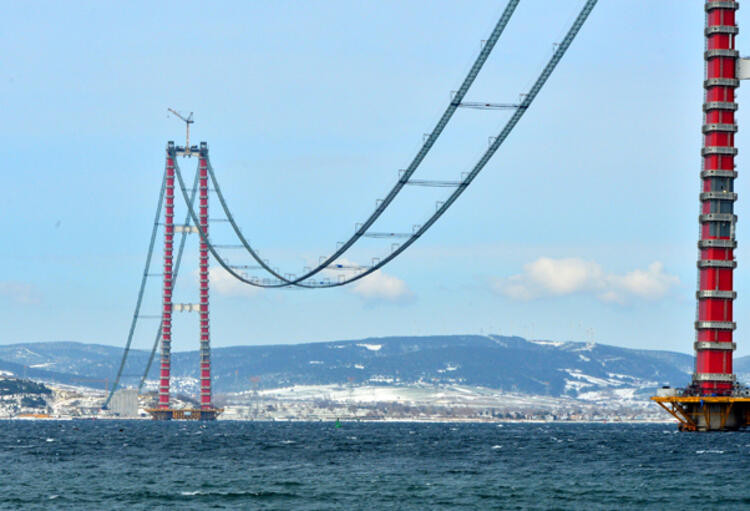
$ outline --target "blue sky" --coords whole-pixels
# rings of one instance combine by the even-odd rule
[[[295,272],[333,250],[386,193],[440,115],[504,8],[504,1],[317,2],[179,2],[111,4],[99,2],[5,2],[0,27],[0,128],[3,183],[0,264],[0,343],[65,340],[123,345],[145,256],[167,140],[183,140],[183,125],[166,115],[167,107],[196,112],[192,140],[209,142],[212,162],[235,214],[249,240],[286,272]],[[402,256],[369,282],[337,290],[252,292],[213,272],[212,321],[213,345],[290,343],[404,334],[499,333],[562,340],[587,340],[632,347],[691,351],[693,335],[703,61],[703,6],[700,2],[601,1],[540,96],[487,168],[439,223]],[[466,99],[512,103],[531,84],[583,2],[524,0]],[[416,178],[454,179],[470,168],[508,117],[508,113],[460,110]],[[403,232],[423,221],[446,190],[407,189],[373,230]],[[744,202],[738,201],[738,354],[748,354],[743,318],[748,316]],[[187,265],[176,291],[176,301],[195,301],[196,239],[190,240]],[[197,347],[197,317],[177,315],[177,350]],[[388,251],[390,240],[368,240],[346,257],[359,264]],[[151,321],[138,330],[136,346],[149,346],[157,323]],[[144,313],[157,311],[160,283],[150,283]],[[233,242],[219,225],[211,230],[215,243]],[[738,133],[740,176],[748,132]],[[193,171],[195,160],[184,160],[183,169]],[[739,10],[741,27],[748,14]]]

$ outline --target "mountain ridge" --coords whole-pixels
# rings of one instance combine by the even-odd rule
[[[274,388],[301,385],[343,385],[460,384],[537,395],[579,397],[588,393],[629,389],[644,396],[660,385],[683,386],[689,382],[693,364],[693,356],[675,352],[624,348],[604,344],[573,341],[527,340],[517,336],[481,335],[450,335],[446,336],[396,336],[282,345],[240,346],[215,348],[211,351],[215,391],[222,393],[248,390],[254,386],[249,377],[259,377],[259,388]],[[123,349],[104,345],[58,341],[37,343],[21,343],[0,346],[0,370],[44,381],[103,388],[106,379],[111,383],[119,366]],[[198,351],[173,352],[172,372],[176,385],[188,391],[197,385],[198,369]],[[150,354],[143,350],[132,350],[121,381],[125,385],[137,385]],[[734,366],[739,376],[750,369],[750,357],[740,357]],[[153,383],[158,373],[158,356],[148,376]]]

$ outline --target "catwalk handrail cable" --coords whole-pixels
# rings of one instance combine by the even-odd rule
[[[159,195],[159,200],[156,210],[145,266],[131,323],[126,343],[119,367],[112,386],[102,408],[107,408],[119,384],[127,360],[134,335],[148,276],[157,233],[160,225],[160,220],[166,186],[166,165]],[[159,322],[153,346],[147,366],[138,388],[139,393],[152,364],[156,346],[161,336],[161,322]],[[173,273],[173,279],[177,278],[186,240],[187,233],[183,231]],[[190,204],[194,203],[198,181],[198,172],[196,171],[193,187],[190,199]],[[184,224],[189,224],[190,216],[186,215]]]
[[[427,231],[449,208],[487,164],[526,112],[566,52],[595,6],[598,0],[588,0],[583,7],[563,39],[557,46],[553,55],[525,96],[522,102],[489,147],[456,189],[427,221],[393,252],[363,272],[337,282],[309,284],[301,282],[311,276],[327,268],[350,246],[367,232],[365,227],[360,228],[351,240],[317,267],[297,279],[288,279],[272,269],[270,265],[260,258],[244,237],[230,212],[209,162],[208,170],[216,192],[228,220],[239,239],[253,258],[265,269],[282,282],[265,284],[244,277],[236,272],[224,261],[211,244],[203,230],[198,226],[199,234],[219,264],[237,280],[255,287],[274,288],[292,285],[311,288],[325,288],[342,286],[362,278],[381,268],[399,255]],[[175,171],[184,197],[187,201],[186,191],[179,167],[175,167]],[[402,187],[408,179],[408,171],[398,180]],[[193,208],[189,206],[189,214],[197,224],[197,216]],[[373,215],[383,213],[383,202]]]

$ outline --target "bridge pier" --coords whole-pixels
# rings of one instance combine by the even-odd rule
[[[202,408],[198,409],[167,409],[157,408],[148,410],[154,420],[166,421],[169,420],[188,420],[201,421],[216,420],[218,416],[223,410],[214,408],[206,409]]]
[[[733,353],[736,347],[732,336],[737,324],[733,321],[733,303],[736,297],[733,284],[733,272],[737,265],[734,255],[736,249],[734,203],[738,198],[734,190],[736,149],[734,138],[737,128],[735,113],[738,107],[735,101],[735,90],[739,85],[737,70],[739,54],[735,47],[735,37],[738,31],[735,15],[740,3],[726,0],[707,0],[705,4],[706,20],[704,32],[706,40],[705,50],[704,113],[700,204],[700,232],[699,241],[697,307],[695,326],[696,334],[694,346],[696,354],[695,370],[690,386],[651,398],[680,421],[680,429],[690,431],[709,431],[744,428],[748,426],[748,402],[746,389],[737,384],[733,368]]]

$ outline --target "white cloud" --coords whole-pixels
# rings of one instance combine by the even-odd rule
[[[623,303],[632,298],[655,300],[661,298],[673,287],[679,284],[679,280],[676,276],[665,273],[662,262],[654,262],[645,269],[636,269],[623,275],[607,274],[597,262],[574,258],[556,259],[543,257],[523,266],[523,272],[504,279],[498,279],[493,282],[493,288],[498,292],[516,300],[530,300],[547,296],[560,296],[578,293],[592,293],[600,300],[606,302]]]
[[[377,270],[364,278],[356,281],[351,285],[347,287],[350,292],[369,302],[401,302],[406,301],[414,296],[404,281],[396,277],[384,273],[380,270]],[[337,269],[325,270],[325,273],[335,280],[339,275],[343,275],[348,278],[360,272],[357,265],[345,259],[340,259],[335,262],[345,267],[344,269]]]
[[[214,266],[209,268],[209,283],[211,291],[225,296],[238,297],[251,297],[256,295],[260,290],[260,288],[246,284],[238,280],[220,266]],[[196,271],[196,277],[198,276]]]
[[[32,305],[40,303],[42,299],[41,294],[37,288],[31,284],[22,282],[12,281],[0,281],[0,296],[10,300],[13,303],[25,305]]]
[[[676,276],[665,274],[662,262],[652,262],[646,270],[636,269],[622,276],[613,275],[609,277],[614,288],[618,288],[626,292],[640,297],[647,298],[654,297],[658,298],[664,296],[668,291],[672,287],[679,284],[679,280]]]
[[[501,293],[511,298],[522,300],[529,300],[545,296],[554,296],[565,295],[587,290],[595,290],[601,284],[603,271],[597,263],[574,258],[564,259],[554,259],[543,257],[524,265],[523,273],[504,279],[495,281],[493,287]]]
[[[402,302],[412,298],[413,294],[403,280],[378,270],[367,276],[349,285],[345,286],[348,291],[371,303],[382,302]],[[221,295],[233,297],[251,297],[257,295],[259,288],[240,282],[228,272],[220,266],[214,266],[209,269],[209,278],[211,291]],[[322,272],[334,282],[341,276],[348,278],[361,271],[361,267],[345,259],[339,259],[336,263],[344,267],[326,270]],[[195,275],[197,280],[198,274],[196,270]]]
[[[361,279],[355,283],[351,289],[351,292],[367,300],[372,300],[396,302],[405,300],[413,295],[404,281],[393,276],[386,274],[378,270],[367,276]]]

